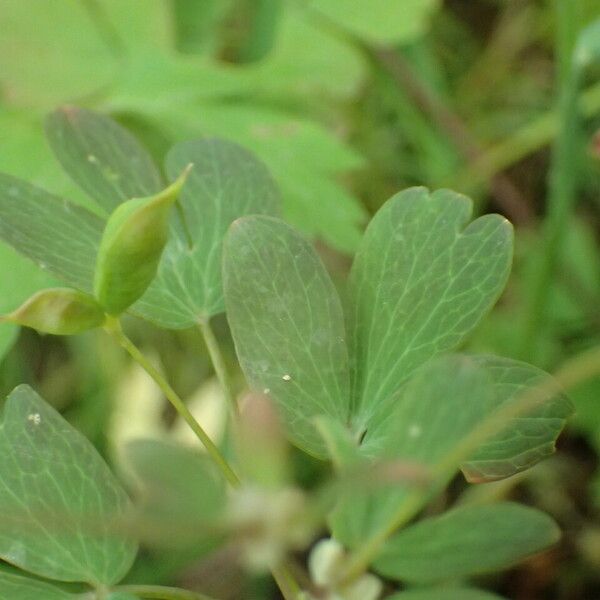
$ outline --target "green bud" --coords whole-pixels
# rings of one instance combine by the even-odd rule
[[[104,312],[98,303],[90,296],[76,290],[68,288],[51,288],[36,293],[17,309],[13,312],[3,317],[3,320],[35,329],[43,333],[48,333],[56,335],[72,335],[101,326],[105,320]]]
[[[100,245],[96,266],[94,289],[95,295],[98,301],[109,315],[119,315],[143,295],[155,276],[161,255],[168,240],[170,209],[177,199],[192,166],[191,163],[174,183],[158,194],[147,198],[129,200],[117,207],[108,220]]]

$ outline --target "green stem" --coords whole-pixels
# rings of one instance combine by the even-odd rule
[[[125,334],[118,319],[108,318],[105,326],[106,330],[154,380],[180,415],[187,423],[205,447],[209,455],[219,468],[226,479],[233,488],[238,488],[241,482],[229,464],[204,430],[189,411],[186,406],[163,376]],[[211,600],[204,596],[172,588],[166,588],[147,586],[121,586],[121,590],[125,587],[136,588],[145,592],[136,592],[144,598],[151,599],[155,598],[167,600]],[[207,322],[201,322],[201,328],[209,348],[209,352],[220,381],[232,398],[221,353],[216,339]],[[302,590],[285,564],[272,569],[273,576],[286,600],[296,600]],[[167,591],[173,595],[155,595]],[[132,594],[136,593],[130,589]]]
[[[560,119],[560,130],[555,143],[549,179],[549,192],[543,232],[543,247],[540,256],[540,262],[535,272],[525,311],[525,321],[518,350],[521,358],[535,361],[535,352],[537,335],[546,318],[548,293],[556,267],[557,262],[576,199],[578,142],[577,129],[579,119],[578,110],[578,101],[579,73],[573,59],[573,52],[578,31],[577,0],[554,0],[557,35],[556,46],[558,66],[558,103]]]
[[[110,318],[106,322],[105,329],[153,379],[179,414],[186,422],[204,446],[211,458],[221,471],[225,478],[232,486],[237,487],[240,482],[234,471],[212,440],[193,416],[183,401],[173,389],[164,377],[125,334],[118,319]]]
[[[239,416],[238,406],[231,385],[230,379],[220,347],[210,323],[209,319],[199,320],[199,327],[204,339],[206,345],[216,374],[220,384],[227,403],[234,417]]]
[[[511,421],[528,413],[558,392],[567,391],[589,379],[600,374],[600,346],[570,359],[555,373],[553,378],[549,378],[539,385],[529,389],[516,401],[505,405],[485,419],[476,427],[450,452],[432,470],[432,485],[425,489],[417,489],[410,493],[389,521],[387,525],[368,539],[356,553],[352,555],[340,580],[343,585],[353,582],[365,571],[376,557],[387,540],[393,533],[405,525],[421,510],[423,506],[457,470],[457,466],[472,456],[474,451],[489,439],[502,432]]]
[[[169,587],[145,585],[122,585],[114,587],[113,591],[127,593],[134,595],[147,600],[214,600],[216,599],[203,594],[177,588]]]

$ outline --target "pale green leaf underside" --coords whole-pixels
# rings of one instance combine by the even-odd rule
[[[4,419],[0,428],[0,511],[3,517],[0,523],[0,557],[10,563],[40,576],[63,581],[83,581],[92,584],[114,584],[127,573],[136,553],[136,545],[110,529],[116,519],[122,518],[129,505],[127,496],[94,447],[28,386],[18,386],[8,398],[4,410]]]
[[[560,536],[559,529],[552,519],[540,511],[509,502],[484,506],[467,506],[452,510],[440,516],[423,520],[390,538],[374,564],[376,570],[387,577],[417,583],[429,583],[454,578],[458,579],[507,568],[557,542]]]
[[[46,121],[46,133],[52,149],[64,169],[74,181],[108,213],[125,200],[151,196],[159,192],[164,186],[159,172],[147,151],[128,131],[106,116],[73,106],[65,106],[49,115]]]
[[[538,462],[554,453],[556,440],[565,425],[566,421],[574,412],[574,407],[570,400],[561,392],[554,388],[554,392],[548,392],[540,401],[539,407],[511,420],[504,431],[482,446],[470,460],[462,465],[462,470],[469,481],[478,482],[502,479],[528,469]],[[496,356],[472,356],[477,364],[484,368],[491,380],[494,387],[497,407],[523,398],[523,394],[527,391],[549,382],[550,376],[538,368],[519,361]]]
[[[387,417],[389,399],[414,369],[437,354],[454,349],[469,335],[498,298],[506,283],[512,260],[512,226],[499,215],[486,215],[467,225],[471,217],[472,201],[447,189],[429,193],[425,188],[413,188],[397,194],[380,209],[368,227],[352,267],[350,284],[354,305],[351,323],[354,334],[352,342],[355,370],[354,391],[356,406],[354,419],[358,428]]]
[[[469,588],[462,588],[433,588],[409,590],[390,596],[388,600],[504,600],[499,596],[485,591]]]
[[[296,231],[281,221],[267,217],[247,217],[236,222],[226,236],[223,271],[227,312],[241,365],[252,389],[269,394],[281,411],[290,438],[303,449],[318,456],[324,456],[324,444],[312,421],[315,416],[328,415],[343,423],[348,421],[349,379],[344,323],[340,300],[329,276],[312,246]]]
[[[47,583],[12,573],[0,572],[0,598],[7,600],[74,600],[77,596],[69,593]]]
[[[263,164],[247,151],[235,144],[218,139],[205,139],[178,143],[167,155],[166,165],[169,176],[175,179],[190,162],[194,165],[181,194],[180,202],[185,220],[185,229],[178,218],[174,219],[169,242],[165,250],[155,279],[142,299],[134,305],[133,311],[164,327],[173,328],[184,328],[224,311],[224,304],[221,275],[222,240],[230,224],[239,217],[252,214],[277,214],[279,210],[279,196],[275,184]]]

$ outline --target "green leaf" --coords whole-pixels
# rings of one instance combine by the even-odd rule
[[[390,596],[387,600],[503,600],[500,596],[481,590],[470,588],[462,588],[432,588],[409,590]]]
[[[189,327],[224,310],[221,268],[223,238],[230,224],[239,217],[251,214],[273,214],[278,212],[279,202],[278,193],[266,168],[247,151],[232,143],[215,139],[183,142],[175,145],[167,156],[167,171],[170,176],[178,174],[190,163],[194,165],[180,198],[185,225],[175,223],[155,280],[143,298],[133,307],[133,311],[164,327],[171,328]]]
[[[463,356],[446,356],[434,360],[420,368],[402,388],[386,418],[368,429],[361,446],[361,455],[372,460],[396,459],[429,469],[445,458],[451,451],[486,415],[494,400],[493,388],[487,374],[470,358]],[[387,525],[414,486],[397,483],[392,487],[361,488],[355,495],[344,498],[339,507],[333,514],[331,522],[335,537],[348,546],[355,547]],[[453,476],[450,470],[445,480],[434,482],[437,491]],[[428,495],[424,489],[423,502],[427,501]],[[458,461],[454,468],[459,468]]]
[[[556,543],[560,537],[559,529],[552,519],[540,511],[509,502],[484,506],[467,506],[449,511],[440,516],[429,518],[407,528],[389,539],[382,552],[374,562],[374,568],[384,576],[414,583],[428,583],[448,579],[469,577],[484,573],[505,569]]]
[[[527,469],[554,453],[556,440],[564,427],[567,419],[574,413],[574,406],[566,396],[555,388],[540,399],[539,407],[511,420],[502,432],[482,446],[470,460],[462,465],[462,470],[468,481],[481,482],[505,478]],[[494,387],[496,399],[496,407],[519,400],[527,390],[540,386],[551,384],[551,377],[543,371],[525,363],[506,358],[494,356],[472,356],[478,365],[484,368],[490,377]]]
[[[472,203],[468,198],[447,190],[440,190],[430,194],[425,188],[412,188],[396,195],[380,209],[368,227],[352,267],[350,285],[354,298],[352,347],[355,370],[354,392],[356,404],[355,426],[361,429],[387,417],[390,397],[417,367],[437,354],[456,348],[472,331],[498,298],[504,287],[510,270],[512,255],[512,226],[499,215],[486,215],[467,225],[471,217]]]
[[[0,572],[0,597],[4,599],[17,600],[75,600],[76,595],[66,592],[56,587],[41,581],[13,573],[4,572]]]
[[[183,132],[189,131],[189,120],[193,117],[202,132],[224,137],[245,146],[264,161],[281,189],[286,220],[310,235],[319,237],[336,247],[348,251],[355,251],[360,240],[361,225],[367,215],[359,200],[351,195],[335,178],[336,174],[363,166],[362,158],[319,125],[286,111],[254,105],[226,105],[212,104],[203,108],[197,118],[198,109],[194,109],[182,119],[182,115],[169,115],[166,119],[183,121],[176,130]]]
[[[101,326],[105,320],[104,311],[92,297],[70,288],[51,288],[36,293],[17,309],[3,318],[8,321],[20,325],[33,328],[43,333],[48,333],[56,335],[72,335]]]
[[[0,557],[10,563],[40,576],[63,581],[81,581],[96,585],[110,585],[116,583],[127,573],[136,553],[136,544],[116,532],[115,523],[122,518],[129,506],[129,499],[91,443],[72,427],[28,386],[19,386],[8,397],[4,410],[4,419],[0,427],[0,511]]]
[[[106,600],[140,600],[138,596],[133,595],[129,593],[121,592],[114,592],[108,595]]]
[[[425,32],[433,14],[441,5],[440,0],[315,0],[311,3],[311,7],[365,41],[378,44],[407,43],[413,41]]]
[[[97,251],[104,226],[102,219],[85,209],[9,175],[0,174],[0,237],[17,251],[32,260],[41,267],[81,291],[91,292]]]
[[[291,227],[274,218],[256,216],[237,220],[226,237],[223,264],[224,286],[228,317],[241,365],[252,388],[257,391],[268,393],[279,408],[289,435],[293,442],[315,456],[324,456],[324,444],[312,421],[315,416],[327,415],[343,423],[348,422],[349,377],[343,313],[338,295],[328,274],[312,246]]]
[[[99,302],[109,314],[118,315],[141,297],[155,277],[160,259],[168,240],[169,231],[170,209],[177,200],[192,165],[188,164],[176,181],[164,190],[152,197],[129,200],[120,205],[111,215],[106,225],[98,252],[94,285],[94,293]]]
[[[74,106],[64,106],[48,116],[46,122],[46,133],[52,150],[69,176],[106,211],[110,213],[122,202],[129,199],[148,197],[159,193],[164,186],[158,170],[148,152],[131,134],[112,119],[100,114]]]
[[[226,492],[223,479],[207,456],[189,448],[155,440],[140,439],[129,443],[126,447],[126,461],[133,471],[139,491],[136,501],[138,513],[144,535],[150,541],[159,541],[165,546],[197,544],[199,539],[208,537],[206,532],[215,526],[215,520],[225,506]]]

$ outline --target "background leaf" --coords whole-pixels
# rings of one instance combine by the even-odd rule
[[[46,133],[53,151],[64,169],[75,182],[109,214],[122,202],[129,199],[153,196],[161,191],[164,186],[161,176],[152,159],[143,146],[125,129],[112,119],[100,114],[74,106],[64,106],[49,115],[46,122]]]
[[[510,269],[512,254],[512,228],[505,219],[497,215],[486,215],[466,226],[471,216],[472,204],[468,198],[447,190],[440,190],[431,194],[424,188],[413,188],[400,193],[388,201],[372,220],[361,243],[352,268],[350,285],[355,303],[352,320],[355,373],[354,391],[357,404],[355,421],[358,429],[386,418],[389,408],[387,401],[414,369],[435,355],[455,348],[465,339],[495,302],[504,288]]]
[[[414,40],[426,30],[429,19],[440,6],[440,0],[313,0],[310,6],[330,19],[345,29],[368,42],[381,44],[406,43]]]
[[[0,572],[0,597],[12,600],[74,600],[77,596],[73,594],[66,592],[56,587],[38,580],[7,572]]]
[[[3,458],[0,468],[0,511],[3,517],[0,527],[0,556],[9,563],[44,577],[65,581],[82,581],[95,585],[116,583],[127,573],[136,554],[136,545],[110,529],[129,507],[128,498],[91,443],[71,426],[28,386],[18,386],[8,398],[4,410],[4,419],[0,428],[0,453]]]
[[[313,248],[299,233],[281,221],[266,217],[248,217],[235,222],[226,237],[223,270],[227,312],[241,365],[251,387],[256,391],[268,393],[279,408],[290,439],[308,452],[322,457],[324,453],[324,444],[312,421],[315,416],[328,415],[346,424],[348,417],[348,366],[343,315],[339,297],[328,274]]]
[[[539,511],[513,503],[505,502],[484,506],[467,506],[449,511],[442,515],[425,519],[403,530],[388,540],[382,552],[374,562],[375,569],[387,577],[415,583],[429,583],[448,579],[468,577],[478,574],[505,569],[557,542],[560,536],[559,529],[552,519]]]

